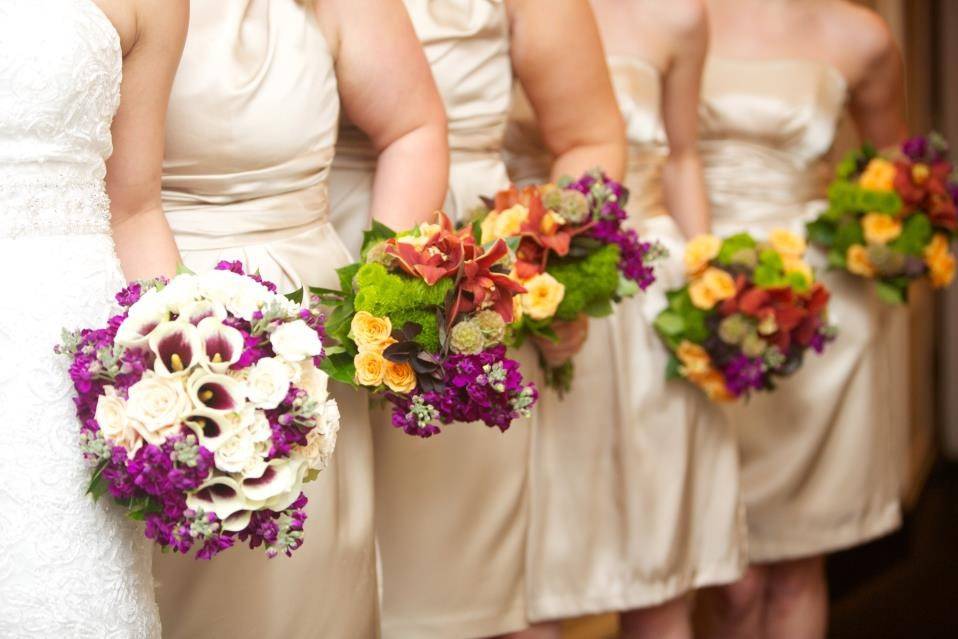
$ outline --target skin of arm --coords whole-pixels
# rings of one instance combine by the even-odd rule
[[[621,180],[625,172],[626,146],[624,122],[618,108],[597,26],[591,8],[586,0],[507,0],[512,33],[511,54],[515,72],[536,114],[544,142],[555,158],[552,169],[553,180],[566,175],[575,176],[600,166],[612,179]],[[588,318],[583,316],[575,321],[553,325],[559,341],[534,339],[549,366],[557,366],[568,360],[582,348],[588,336]]]
[[[379,155],[373,190],[371,217],[395,229],[406,229],[430,218],[444,203],[448,181],[449,156],[445,110],[420,43],[401,0],[320,0],[316,5],[317,16],[336,53],[336,70],[344,112],[352,122],[368,135]]]
[[[869,14],[868,28],[859,30],[865,35],[860,40],[866,52],[861,80],[852,87],[850,105],[850,111],[861,139],[870,142],[880,149],[896,145],[907,136],[908,130],[904,115],[904,97],[905,93],[902,57],[887,26],[877,15]]]
[[[710,231],[710,215],[701,159],[698,151],[699,115],[698,110],[701,80],[708,46],[708,32],[704,8],[676,29],[672,40],[676,45],[670,64],[663,77],[662,109],[664,126],[669,145],[669,156],[663,168],[663,186],[668,209],[682,231],[689,238]]]
[[[130,280],[174,275],[180,257],[162,209],[160,185],[164,143],[165,119],[169,95],[187,32],[189,0],[136,0],[129,32],[121,31],[125,36],[121,103],[112,126],[114,152],[107,163],[106,188],[111,201],[112,230],[118,256],[125,276]]]
[[[515,72],[536,114],[544,142],[555,158],[552,173],[554,179],[565,175],[576,176],[595,167],[602,167],[611,178],[621,180],[625,172],[626,146],[624,123],[618,108],[597,26],[587,0],[507,0],[512,32],[511,54]]]

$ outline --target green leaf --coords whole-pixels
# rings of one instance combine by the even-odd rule
[[[619,299],[623,299],[632,297],[638,294],[642,290],[638,284],[638,283],[625,277],[624,275],[620,273],[618,284],[616,291],[616,297]]]
[[[835,240],[836,230],[834,225],[821,217],[807,224],[806,228],[808,239],[810,243],[829,248],[832,246]]]
[[[681,363],[675,355],[670,352],[668,361],[667,361],[665,374],[667,380],[675,379],[679,379],[682,377],[680,371]]]
[[[884,302],[893,305],[900,305],[906,302],[907,285],[903,287],[898,283],[882,280],[876,280],[875,283],[877,296]]]
[[[353,356],[346,353],[339,353],[325,357],[319,368],[322,370],[334,380],[350,386],[356,387],[355,378],[355,366],[353,362]]]
[[[832,268],[844,269],[846,266],[846,259],[845,254],[834,248],[827,251],[827,259],[828,265]]]
[[[362,266],[362,263],[353,263],[337,270],[336,272],[339,278],[341,291],[346,292],[351,292],[353,289],[353,281],[356,275]]]
[[[187,267],[183,262],[178,262],[176,269],[176,275],[192,275],[196,273]]]
[[[923,256],[924,250],[932,238],[933,230],[931,223],[927,216],[920,214],[910,216],[904,223],[901,235],[889,245],[892,249],[901,253],[918,257]]]
[[[590,300],[583,310],[584,313],[590,317],[595,318],[600,318],[607,317],[613,314],[614,310],[611,300],[607,298],[600,298],[598,299]]]
[[[94,501],[98,501],[108,490],[108,484],[102,474],[108,463],[107,459],[98,464],[90,481],[86,492],[91,495]]]
[[[736,254],[742,251],[756,248],[757,244],[755,240],[746,232],[735,234],[730,236],[723,241],[716,260],[721,264],[726,265],[732,264]]]
[[[396,232],[389,227],[379,222],[374,220],[370,228],[363,233],[363,241],[360,255],[362,260],[365,260],[368,251],[374,246],[389,239],[396,237]]]
[[[302,304],[305,294],[305,287],[303,287],[287,294],[284,296],[289,300],[297,304]]]
[[[662,334],[668,336],[673,337],[681,335],[684,331],[686,327],[686,323],[683,317],[673,311],[665,310],[658,315],[653,324],[657,331]]]

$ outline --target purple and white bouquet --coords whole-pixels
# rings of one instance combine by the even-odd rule
[[[145,522],[145,535],[165,549],[186,554],[195,546],[197,559],[208,559],[240,540],[253,548],[263,546],[268,556],[289,555],[303,543],[306,501],[302,486],[325,468],[335,446],[340,418],[338,407],[327,391],[328,375],[319,369],[324,357],[324,318],[318,311],[277,294],[275,286],[256,275],[245,275],[240,264],[223,262],[213,271],[131,284],[115,296],[123,311],[111,318],[105,327],[66,333],[58,352],[69,357],[78,418],[81,423],[80,447],[92,473],[89,489],[95,500],[107,493],[127,510],[129,518]]]

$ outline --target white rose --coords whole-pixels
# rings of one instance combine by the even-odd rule
[[[255,444],[248,430],[239,430],[220,445],[214,454],[215,467],[226,473],[239,473],[253,460],[256,450]]]
[[[263,358],[247,371],[245,383],[246,395],[250,402],[259,409],[274,409],[281,403],[288,393],[290,386],[290,380],[287,369],[283,362],[274,358]]]
[[[254,441],[258,443],[268,442],[272,435],[272,430],[269,422],[265,414],[260,411],[256,411],[251,424],[249,426],[249,430]]]
[[[131,456],[142,446],[142,438],[135,428],[128,416],[125,401],[117,395],[115,390],[111,385],[105,388],[106,394],[99,397],[95,413],[95,419],[105,439],[112,444],[124,447]]]
[[[269,306],[276,296],[262,285],[247,277],[240,277],[240,279],[232,289],[227,305],[228,310],[237,316],[249,321],[255,312]]]
[[[197,284],[201,296],[209,300],[228,306],[237,288],[244,277],[229,271],[219,270],[209,270],[198,275]]]
[[[317,333],[302,320],[294,320],[294,321],[282,324],[272,332],[270,339],[274,352],[279,356],[291,362],[299,362],[322,353],[322,344]]]
[[[266,458],[270,449],[270,444],[265,441],[255,443],[254,448],[254,453],[247,464],[243,469],[241,473],[244,478],[261,478],[268,465]]]
[[[324,372],[316,367],[311,360],[306,360],[300,363],[300,375],[299,379],[296,383],[301,389],[305,390],[311,399],[318,402],[325,402],[328,395],[328,384],[329,376]]]
[[[181,378],[166,378],[147,372],[142,379],[130,388],[127,404],[127,416],[135,422],[134,426],[144,438],[154,444],[158,438],[165,440],[165,432],[178,427],[192,408]]]

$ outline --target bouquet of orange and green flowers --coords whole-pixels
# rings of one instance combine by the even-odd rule
[[[635,231],[625,226],[628,191],[620,184],[610,179],[600,171],[591,171],[577,180],[566,179],[556,183],[503,190],[487,201],[473,225],[474,235],[483,245],[506,239],[515,250],[516,258],[510,274],[526,291],[518,296],[516,318],[510,329],[511,343],[519,346],[530,335],[555,340],[554,322],[572,322],[581,316],[603,317],[613,313],[613,303],[647,288],[654,280],[652,262],[663,253],[658,246],[642,242]],[[573,374],[572,361],[557,368],[550,368],[542,359],[547,383],[561,392],[570,388]]]
[[[526,290],[507,274],[511,251],[503,240],[481,247],[468,232],[455,232],[448,218],[440,212],[435,224],[425,223],[410,231],[397,233],[378,223],[366,234],[361,262],[339,269],[340,290],[310,289],[331,310],[326,333],[336,344],[327,347],[323,368],[334,379],[367,389],[392,404],[392,424],[413,436],[428,437],[440,432],[440,425],[480,421],[505,432],[516,418],[528,416],[538,394],[534,386],[524,382],[517,362],[506,357],[506,326],[514,320],[515,298]]]
[[[689,280],[685,286],[667,293],[668,306],[656,317],[654,325],[671,354],[667,375],[686,379],[698,386],[714,401],[732,401],[756,391],[774,390],[776,379],[799,370],[808,349],[821,353],[836,331],[827,321],[828,291],[822,283],[816,281],[812,269],[804,260],[805,240],[789,231],[778,230],[771,233],[767,241],[760,241],[745,232],[723,239],[710,235],[700,236],[687,243],[684,259]]]
[[[958,181],[947,158],[947,147],[942,137],[933,136],[911,138],[894,152],[880,153],[870,146],[851,152],[838,167],[836,178],[828,189],[829,208],[808,226],[809,241],[826,249],[830,265],[873,280],[880,298],[889,303],[904,303],[910,281],[926,277],[936,287],[945,287],[954,279],[956,263],[951,247],[958,228]]]

